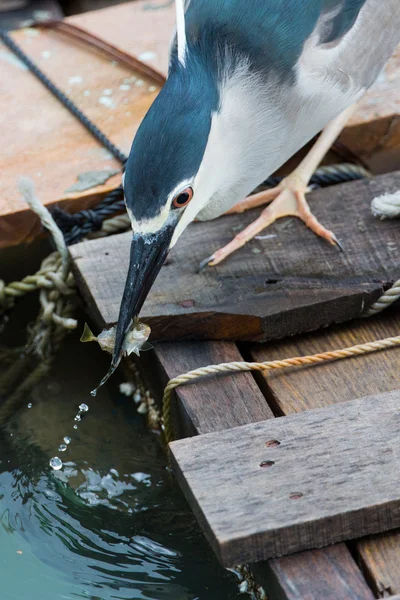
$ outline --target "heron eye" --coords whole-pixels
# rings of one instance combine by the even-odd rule
[[[193,190],[190,186],[176,195],[172,203],[172,207],[175,208],[182,208],[186,206],[191,200],[193,196]]]

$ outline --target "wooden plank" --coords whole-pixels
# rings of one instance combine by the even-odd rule
[[[175,473],[214,550],[224,565],[228,566],[267,559],[391,529],[400,526],[400,474],[398,470],[398,455],[400,415],[400,391],[360,399],[323,409],[308,411],[203,436],[174,442],[170,445]]]
[[[251,373],[241,373],[238,377],[222,378],[214,376],[206,379],[196,385],[183,386],[177,390],[177,413],[175,421],[180,427],[179,437],[218,431],[247,423],[261,421],[274,416],[260,391]],[[179,344],[166,343],[157,345],[156,355],[162,369],[170,379],[192,369],[222,362],[240,361],[242,358],[235,344],[225,342],[215,343],[192,342]]]
[[[400,372],[398,367],[400,359],[400,347],[384,352],[378,352],[360,357],[349,358],[343,361],[327,362],[316,366],[271,372],[266,377],[260,376],[257,380],[266,382],[265,394],[276,415],[286,415],[304,410],[323,407],[349,400],[393,390],[400,389]],[[400,330],[400,311],[394,309],[385,311],[379,317],[355,321],[348,325],[337,326],[270,344],[252,345],[249,352],[249,359],[259,362],[318,353],[347,347],[397,335]]]
[[[199,261],[229,240],[237,229],[250,222],[259,211],[224,217],[210,222],[192,224],[171,253],[169,262],[164,266],[142,311],[143,319],[151,325],[154,339],[175,339],[196,338],[244,340],[272,339],[310,330],[335,322],[344,321],[356,317],[400,276],[397,250],[400,228],[400,220],[382,221],[373,218],[370,211],[370,202],[377,194],[400,189],[400,172],[393,174],[316,191],[310,194],[310,203],[318,218],[333,230],[344,243],[345,251],[341,253],[318,238],[296,219],[280,221],[267,230],[275,238],[252,241],[221,265],[198,272]],[[70,249],[77,274],[87,302],[95,309],[100,324],[116,322],[127,270],[131,233],[80,243]]]
[[[400,376],[398,367],[400,358],[400,348],[384,352],[379,352],[366,356],[328,363],[314,367],[271,373],[264,381],[264,391],[275,414],[282,415],[291,414],[298,411],[327,406],[353,398],[400,389]],[[297,355],[312,354],[396,335],[400,328],[400,313],[394,309],[383,313],[377,318],[353,322],[350,326],[338,326],[312,334],[294,338],[272,344],[252,345],[248,358],[257,361],[269,360]],[[400,532],[389,533],[365,538],[356,542],[354,550],[372,588],[378,597],[385,597],[391,594],[400,593]]]
[[[366,584],[363,575],[352,558],[345,544],[338,544],[321,549],[304,552],[252,565],[251,570],[258,584],[265,588],[268,598],[274,600],[373,600],[374,596]]]
[[[260,563],[251,567],[269,597],[279,600],[359,600],[372,600],[373,596],[362,575],[345,544],[341,543],[335,546]],[[245,373],[222,379],[216,377],[199,381],[192,385],[180,387],[176,389],[177,402],[172,405],[178,407],[179,416],[182,420],[181,433],[186,436],[195,433],[216,431],[249,422],[249,413],[253,421],[270,418],[270,410],[259,389],[254,390],[250,374]],[[160,379],[164,383],[181,373],[204,365],[242,359],[235,345],[229,343],[191,342],[192,343],[158,344],[155,349],[159,369],[157,371],[158,377],[154,378],[154,364],[147,371],[152,374],[151,381]],[[246,410],[243,410],[242,400],[248,389]]]
[[[35,78],[0,43],[0,123],[3,147],[7,150],[1,154],[0,167],[2,174],[0,186],[0,247],[23,242],[33,238],[40,230],[39,224],[20,197],[17,187],[18,178],[23,174],[33,178],[39,196],[46,205],[58,204],[70,211],[83,209],[93,205],[105,194],[120,183],[120,174],[114,175],[107,182],[76,193],[66,191],[76,182],[78,175],[89,171],[112,172],[122,167]],[[136,75],[130,70],[116,64],[85,46],[74,42],[58,33],[45,30],[24,29],[12,35],[22,48],[38,65],[104,132],[111,140],[127,153],[140,122],[157,94],[158,88],[152,81],[138,76],[143,85],[125,81]],[[142,2],[135,2],[66,19],[83,27],[137,56],[141,56],[155,67],[167,72],[167,55],[175,14],[173,6],[157,11],[146,10]]]

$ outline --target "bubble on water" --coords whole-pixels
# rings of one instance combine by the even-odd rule
[[[81,422],[81,418],[80,414],[77,414],[74,419],[74,420],[79,422],[80,420]]]
[[[79,405],[79,411],[82,412],[87,412],[89,409],[88,405],[83,403]]]
[[[67,445],[65,444],[61,444],[59,447],[59,451],[63,452],[67,450]]]
[[[53,457],[49,462],[49,463],[52,468],[52,469],[57,471],[61,469],[63,465],[63,464],[60,458],[58,457]]]
[[[78,425],[76,424],[74,425],[73,426],[74,429],[78,429]]]
[[[71,438],[69,436],[65,436],[63,439],[63,440],[67,445],[71,442]]]
[[[28,409],[32,408],[33,404],[32,403],[28,403],[27,408],[28,406]]]

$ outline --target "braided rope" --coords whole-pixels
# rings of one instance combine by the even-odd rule
[[[259,363],[253,362],[240,362],[224,363],[216,365],[211,365],[190,371],[170,380],[165,389],[162,402],[163,422],[165,436],[168,443],[173,440],[173,432],[171,412],[172,391],[179,386],[184,385],[203,377],[211,375],[224,374],[228,374],[237,372],[258,371],[267,371],[305,365],[312,365],[322,363],[329,360],[337,360],[362,355],[381,350],[400,346],[400,336],[397,336],[354,346],[339,350],[312,355],[291,358],[282,360],[268,361]]]
[[[394,283],[392,287],[382,294],[382,295],[369,309],[364,316],[366,317],[370,317],[375,315],[387,308],[396,301],[400,299],[400,279]]]

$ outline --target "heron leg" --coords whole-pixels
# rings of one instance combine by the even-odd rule
[[[269,204],[255,221],[238,234],[225,246],[217,251],[205,261],[203,261],[202,266],[206,264],[213,266],[217,265],[233,252],[244,245],[276,220],[280,218],[291,216],[300,218],[312,231],[332,244],[342,248],[334,233],[323,226],[312,213],[304,195],[309,191],[308,184],[312,175],[331,146],[346,124],[350,116],[354,111],[356,105],[353,105],[328,124],[310,151],[297,168],[276,187],[254,195],[236,204],[228,213],[240,212],[269,203]]]

